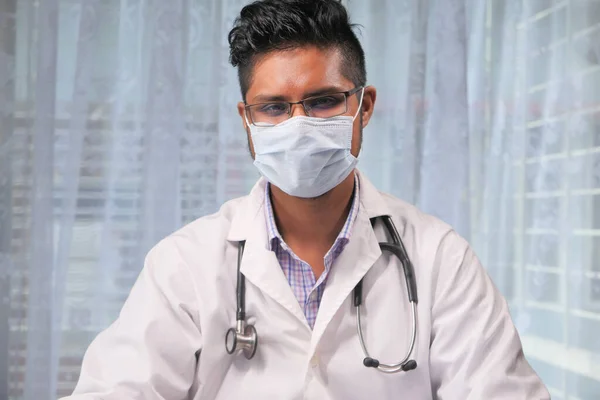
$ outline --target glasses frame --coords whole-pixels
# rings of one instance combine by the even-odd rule
[[[276,124],[258,123],[262,125],[256,125],[252,118],[251,112],[248,111],[252,107],[270,104],[289,104],[288,113],[286,120],[290,119],[292,115],[293,106],[298,104],[302,105],[305,114],[310,117],[306,107],[305,102],[310,100],[333,95],[344,94],[345,100],[345,111],[327,118],[333,118],[337,116],[345,114],[348,110],[348,98],[366,87],[363,86],[359,86],[347,91],[328,93],[309,97],[296,102],[277,101],[265,102],[250,104],[245,103],[245,113],[249,123],[255,126],[273,126]]]

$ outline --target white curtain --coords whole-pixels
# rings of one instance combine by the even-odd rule
[[[246,139],[234,106],[240,98],[235,70],[228,65],[226,35],[245,0],[0,0],[0,399],[43,400],[70,393],[76,381],[83,352],[94,336],[114,319],[141,267],[144,254],[158,240],[193,219],[215,211],[225,200],[247,193],[257,177],[248,154]],[[348,0],[353,20],[362,25],[360,36],[367,53],[369,82],[379,89],[375,116],[365,133],[360,167],[380,189],[405,199],[449,222],[471,242],[497,285],[506,296],[530,361],[549,387],[554,399],[597,399],[600,395],[600,116],[600,2],[596,0]]]

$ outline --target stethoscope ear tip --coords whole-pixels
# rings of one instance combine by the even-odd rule
[[[402,370],[406,372],[409,371],[413,370],[417,368],[417,364],[415,360],[410,360],[403,364],[402,366]]]
[[[366,367],[377,368],[381,365],[380,364],[379,360],[369,357],[367,357],[363,359],[363,365]],[[413,370],[417,368],[417,364],[415,360],[408,360],[407,362],[401,365],[401,370],[406,372],[409,371]]]
[[[379,366],[380,362],[376,359],[374,359],[370,357],[366,357],[365,359],[364,357],[363,364],[366,368],[367,367],[377,368]]]

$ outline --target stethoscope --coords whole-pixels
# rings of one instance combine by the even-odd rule
[[[363,280],[361,279],[353,290],[353,304],[356,309],[356,316],[358,336],[364,354],[363,365],[367,367],[371,367],[385,373],[393,373],[414,370],[417,366],[416,361],[410,358],[415,346],[417,331],[417,314],[416,309],[418,301],[416,280],[413,266],[392,220],[389,216],[371,218],[371,224],[373,228],[378,219],[382,220],[388,232],[392,238],[392,243],[386,242],[379,242],[381,250],[391,252],[400,260],[406,281],[408,300],[411,306],[412,331],[408,349],[404,358],[400,362],[392,364],[385,364],[370,356],[363,337],[360,308],[362,304],[362,292]],[[245,245],[245,241],[240,241],[238,245],[237,272],[237,284],[236,295],[237,299],[236,326],[228,329],[225,339],[226,351],[230,354],[241,351],[248,360],[255,355],[258,343],[258,337],[254,325],[246,323],[245,306],[245,278],[240,270],[241,263]]]

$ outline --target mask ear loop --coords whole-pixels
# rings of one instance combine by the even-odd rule
[[[244,117],[246,124],[248,128],[248,129],[252,129],[250,128],[251,124],[249,122],[247,114],[247,110],[248,109],[244,108]]]
[[[354,117],[353,119],[353,123],[357,117],[362,110],[362,105],[364,96],[364,92],[365,88],[363,87],[361,91],[361,95],[357,112]],[[360,155],[362,152],[362,145],[361,147],[357,158],[361,156]],[[364,128],[361,123],[361,129]]]
[[[361,95],[359,103],[359,106],[357,111],[353,118],[353,123],[357,117],[362,110],[362,106],[364,95],[365,88],[363,87],[361,90]]]

